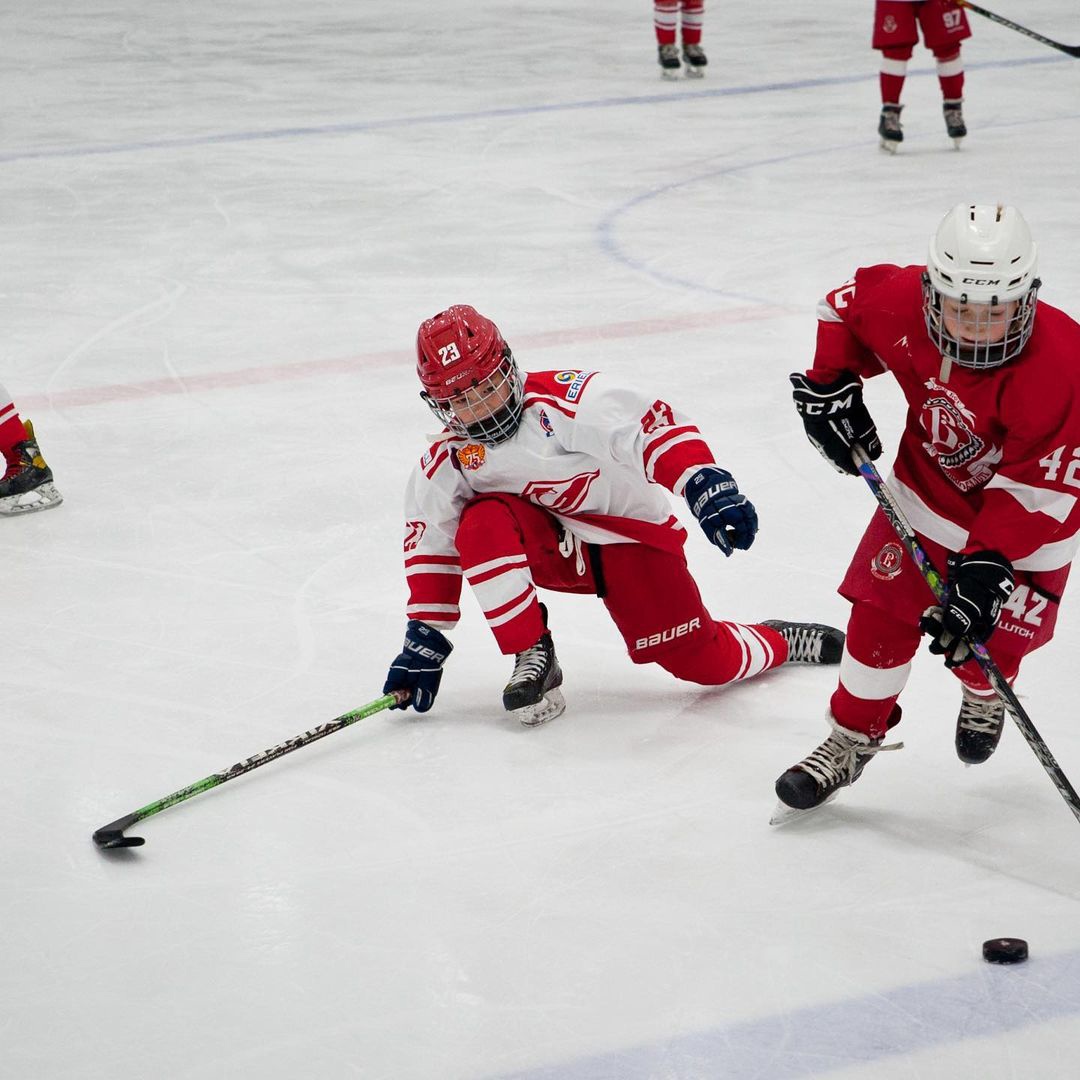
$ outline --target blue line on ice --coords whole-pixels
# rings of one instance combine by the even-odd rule
[[[263,131],[239,131],[108,144],[14,150],[0,154],[0,164],[47,158],[71,158],[250,142],[360,134],[373,131],[403,129],[411,126],[467,123],[479,120],[512,118],[538,114],[662,104],[673,101],[742,96],[877,81],[877,71],[862,75],[814,78],[784,82],[688,91],[670,90],[649,94],[571,102],[510,107],[330,124],[270,129]],[[1068,62],[1068,57],[1041,57],[1024,59],[966,64],[966,70],[996,69]],[[911,70],[908,77],[930,76],[934,71]]]
[[[995,967],[974,959],[975,969],[964,975],[869,993],[865,997],[829,1002],[731,1025],[502,1076],[499,1080],[641,1080],[658,1077],[678,1077],[682,1080],[763,1080],[795,1080],[983,1037],[988,1037],[1080,1014],[1080,950],[1033,959],[1017,967]]]

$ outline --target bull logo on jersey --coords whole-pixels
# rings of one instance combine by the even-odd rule
[[[405,522],[405,534],[403,550],[407,553],[416,549],[420,542],[426,529],[426,525],[425,521],[415,520]]]
[[[923,443],[924,450],[936,460],[943,473],[962,491],[969,491],[986,483],[994,475],[990,465],[1000,460],[1000,448],[988,444],[974,429],[975,417],[954,392],[931,379],[927,383],[928,390],[940,392],[927,398],[922,407],[919,423],[930,438]]]
[[[581,473],[564,480],[544,481],[533,481],[527,484],[521,493],[523,497],[552,512],[566,514],[573,513],[582,506],[593,483],[599,477],[599,469],[588,472]]]
[[[890,541],[885,544],[877,554],[872,558],[870,567],[872,575],[879,580],[886,581],[894,579],[903,571],[903,548],[897,541]]]
[[[483,445],[475,443],[468,443],[456,451],[457,460],[463,469],[471,471],[476,471],[485,463],[486,451]]]

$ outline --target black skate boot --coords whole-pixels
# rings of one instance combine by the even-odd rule
[[[881,148],[894,154],[903,140],[903,134],[900,117],[903,105],[887,104],[882,106],[879,122],[878,131]]]
[[[672,43],[658,45],[658,61],[660,65],[662,77],[666,79],[678,78],[681,68],[677,46]]]
[[[963,138],[967,136],[967,131],[963,116],[961,100],[944,100],[943,105],[943,112],[948,136],[953,140],[955,147],[959,149]]]
[[[842,657],[845,635],[841,630],[822,624],[789,622],[781,620],[764,620],[759,624],[775,630],[787,640],[789,652],[786,663],[818,664],[838,664]]]
[[[11,516],[48,509],[62,502],[62,498],[53,483],[53,473],[45,462],[36,441],[32,424],[25,420],[24,427],[28,439],[15,445],[16,461],[8,464],[7,469],[0,481],[0,516]]]
[[[706,67],[708,62],[705,52],[700,44],[684,44],[682,56],[686,64],[686,73],[687,77],[699,78],[704,76]]]
[[[556,656],[552,639],[547,627],[548,619],[546,605],[540,604],[545,630],[537,644],[516,655],[514,671],[503,692],[503,707],[518,718],[523,725],[534,726],[548,721],[562,714],[565,708],[565,701],[559,688],[563,680],[563,675]]]
[[[833,729],[828,738],[804,760],[784,772],[775,784],[776,794],[784,806],[796,810],[808,810],[816,808],[832,798],[841,787],[848,786],[858,780],[865,766],[878,751],[902,748],[902,743],[883,745],[883,738],[873,739],[866,735],[846,729],[830,719]],[[775,814],[772,823],[779,823]]]
[[[1004,725],[1005,713],[1004,703],[996,696],[987,697],[974,695],[965,685],[963,689],[963,698],[957,721],[955,740],[956,751],[959,759],[969,765],[983,763],[994,753],[1000,741]]]

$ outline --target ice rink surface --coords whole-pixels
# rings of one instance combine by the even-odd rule
[[[863,484],[834,475],[803,438],[785,376],[812,356],[817,298],[869,261],[921,262],[935,222],[957,201],[1009,201],[1023,208],[1040,246],[1044,300],[1080,312],[1077,176],[1080,63],[976,16],[965,50],[969,139],[959,154],[946,139],[930,54],[917,50],[904,96],[906,141],[895,159],[877,150],[877,55],[868,48],[871,5],[828,0],[706,9],[707,79],[660,81],[648,3],[501,2],[80,4],[4,5],[0,169],[0,378],[35,425],[66,502],[54,512],[3,521],[0,1075],[21,1080],[555,1078],[1038,1080],[1074,1075],[1080,1039],[1080,828],[1014,728],[987,765],[965,770],[951,749],[959,685],[924,653],[905,694],[904,750],[875,762],[861,781],[808,823],[771,830],[774,777],[820,742],[834,671],[792,668],[728,690],[703,690],[631,664],[600,603],[580,596],[549,599],[569,709],[536,731],[505,720],[499,697],[508,672],[470,596],[434,712],[384,713],[143,823],[146,848],[107,855],[89,843],[95,827],[377,697],[402,635],[401,490],[433,424],[417,395],[411,349],[418,321],[454,302],[470,302],[498,322],[526,369],[602,369],[684,405],[759,509],[762,530],[752,550],[725,561],[690,524],[689,560],[717,617],[847,620],[835,588],[874,504]],[[1080,783],[1076,703],[1080,597],[1067,598],[1053,645],[1029,659],[1017,690],[1065,771]],[[1072,0],[997,1],[1003,13],[1066,43],[1080,42],[1080,12]],[[1000,934],[1028,938],[1031,961],[1011,970],[982,963],[979,943]],[[891,455],[902,413],[897,387],[883,378],[867,391]]]

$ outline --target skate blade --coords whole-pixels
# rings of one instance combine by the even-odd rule
[[[705,76],[705,71],[701,68],[697,68],[692,66],[688,66],[685,71],[686,76],[687,78],[700,79]]]
[[[565,710],[565,700],[559,688],[553,688],[536,704],[512,711],[510,715],[516,717],[522,725],[529,727],[545,723],[561,715]]]
[[[899,143],[892,141],[881,139],[879,144],[881,149],[882,150],[894,155],[898,152]]]
[[[778,800],[769,821],[770,826],[782,826],[806,818],[830,803],[836,798],[837,792],[835,792],[817,806],[806,809],[793,808]]]
[[[963,137],[953,138],[954,149],[958,151],[962,149]]]
[[[660,76],[662,80],[669,81],[675,81],[679,79],[680,75],[679,69],[661,69]]]
[[[0,516],[15,516],[48,509],[61,503],[62,497],[51,481],[43,484],[31,491],[5,498],[0,500]]]

